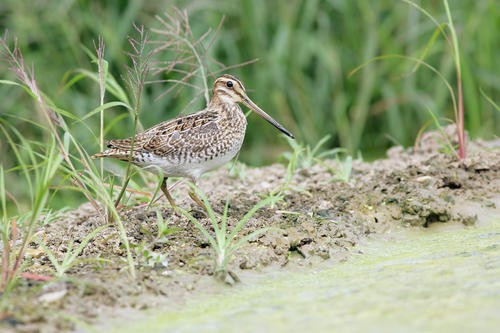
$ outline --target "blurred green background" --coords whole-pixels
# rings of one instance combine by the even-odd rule
[[[325,148],[343,146],[352,154],[362,153],[365,158],[381,157],[385,149],[396,143],[407,146],[413,144],[417,133],[431,118],[427,110],[427,105],[438,117],[454,119],[449,92],[435,74],[423,67],[410,76],[414,63],[403,59],[384,60],[370,64],[349,78],[349,72],[377,55],[394,54],[419,57],[436,29],[435,25],[417,10],[402,1],[388,0],[294,0],[272,1],[267,0],[123,1],[44,0],[34,1],[2,0],[0,4],[0,28],[16,36],[28,64],[33,63],[39,86],[57,105],[81,118],[99,105],[99,88],[97,83],[89,79],[80,80],[68,89],[62,89],[75,69],[82,68],[96,72],[96,65],[92,63],[82,46],[94,51],[93,42],[102,34],[106,45],[105,57],[114,76],[119,79],[129,61],[127,36],[134,33],[132,23],[136,22],[150,28],[159,26],[155,16],[171,10],[174,5],[188,10],[194,34],[199,36],[209,28],[215,29],[224,14],[225,21],[209,55],[229,66],[258,57],[258,62],[228,72],[240,77],[254,101],[294,133],[299,141],[312,145],[328,134],[332,137]],[[462,1],[452,0],[450,4],[459,39],[462,58],[466,127],[472,137],[491,138],[500,132],[500,113],[482,96],[481,91],[498,104],[500,92],[500,44],[498,36],[500,29],[499,5],[497,0]],[[249,120],[247,135],[240,159],[252,165],[259,165],[276,161],[280,152],[287,150],[287,143],[272,126],[252,114]],[[8,115],[38,120],[33,101],[25,91],[16,87],[0,85],[0,117],[32,139],[43,138],[43,134],[28,122]],[[140,118],[145,127],[178,115],[195,94],[190,89],[155,100],[169,85],[149,85],[145,91]],[[452,53],[442,37],[438,37],[425,60],[435,67],[455,86],[455,76]],[[106,111],[106,122],[121,117],[106,133],[106,138],[121,138],[132,134],[132,121],[123,107]],[[98,140],[88,132],[98,133],[99,119],[97,115],[86,120],[85,124],[69,122],[90,153],[98,152]],[[438,22],[446,22],[446,15],[441,0],[415,1],[434,16]],[[0,138],[0,158],[6,169],[14,166],[15,160],[6,141]],[[1,78],[14,79],[3,61],[0,65]],[[200,98],[187,111],[194,112],[204,107],[204,98]],[[109,93],[105,101],[115,100]]]

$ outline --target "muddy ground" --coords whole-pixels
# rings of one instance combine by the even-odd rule
[[[416,149],[391,148],[387,153],[388,158],[369,163],[354,160],[350,182],[333,181],[336,162],[329,160],[296,172],[283,200],[272,207],[264,207],[254,215],[243,229],[240,236],[263,227],[274,228],[238,249],[230,264],[231,270],[243,277],[246,271],[258,272],[263,269],[286,269],[291,266],[305,270],[324,261],[335,262],[349,260],[349,253],[358,242],[373,233],[387,232],[402,227],[428,227],[435,223],[458,223],[474,226],[481,214],[500,215],[500,140],[469,142],[467,159],[462,162],[442,151],[443,141],[440,133],[430,132],[423,137]],[[107,317],[146,309],[178,305],[201,294],[216,293],[231,287],[218,282],[213,277],[213,256],[208,242],[189,220],[170,208],[163,198],[151,208],[137,206],[128,207],[121,212],[136,264],[138,277],[132,282],[127,272],[126,255],[115,225],[106,226],[85,248],[79,259],[89,259],[69,269],[65,278],[46,283],[23,279],[11,298],[10,304],[0,323],[0,329],[10,331],[55,331],[76,329],[78,320],[92,324],[105,322]],[[226,196],[230,196],[229,223],[232,227],[254,205],[271,191],[283,186],[286,167],[278,163],[264,168],[247,168],[230,176],[225,167],[205,176],[199,185],[206,193],[216,211],[223,212]],[[39,229],[37,235],[43,238],[49,247],[59,258],[63,257],[71,240],[77,244],[103,223],[91,206],[86,204]],[[26,272],[53,276],[54,270],[45,252],[32,242]],[[183,183],[173,191],[179,207],[198,209],[187,195],[187,188]],[[171,228],[164,237],[157,237],[157,211]],[[203,215],[194,211],[195,216],[209,229],[210,221]],[[154,253],[148,261],[144,250]]]

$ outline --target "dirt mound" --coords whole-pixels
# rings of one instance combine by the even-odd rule
[[[361,239],[372,233],[377,233],[408,226],[428,227],[435,223],[451,223],[474,224],[482,214],[498,214],[497,206],[500,202],[500,141],[490,142],[475,141],[469,144],[469,157],[460,163],[454,156],[443,153],[441,136],[435,133],[424,136],[417,150],[398,147],[388,150],[388,158],[369,163],[353,161],[351,176],[348,182],[334,181],[334,174],[339,167],[338,162],[329,160],[316,164],[308,169],[298,170],[284,192],[284,199],[271,207],[264,207],[255,214],[244,227],[240,237],[263,227],[273,227],[270,231],[239,248],[230,265],[235,270],[257,270],[267,266],[287,266],[290,262],[303,267],[329,259],[334,262],[348,259],[349,251]],[[188,295],[200,290],[217,290],[216,283],[209,277],[213,272],[213,258],[208,242],[189,220],[169,207],[164,199],[152,208],[130,207],[122,212],[123,220],[139,269],[137,281],[131,283],[126,271],[125,250],[121,243],[116,226],[106,226],[86,247],[80,257],[104,259],[85,261],[71,268],[67,274],[68,280],[43,286],[27,281],[20,288],[22,297],[16,297],[11,308],[9,328],[33,325],[59,323],[61,329],[72,327],[72,323],[58,318],[51,309],[61,310],[89,321],[106,311],[111,312],[116,308],[131,307],[141,309],[173,301],[182,302]],[[199,185],[206,193],[216,212],[222,212],[229,195],[229,228],[233,227],[253,206],[270,192],[284,185],[285,166],[276,164],[262,168],[249,168],[231,177],[226,169],[221,169],[206,176]],[[59,258],[63,257],[70,239],[79,244],[91,231],[104,224],[90,205],[84,205],[77,210],[66,213],[63,217],[41,228],[38,233]],[[32,244],[34,255],[27,270],[34,273],[51,274],[53,269],[45,253]],[[187,196],[187,185],[181,185],[173,191],[179,206],[196,208]],[[165,236],[157,238],[159,216],[169,223],[170,230]],[[210,230],[210,220],[198,213],[199,222]]]

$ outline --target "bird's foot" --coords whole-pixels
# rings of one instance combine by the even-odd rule
[[[233,285],[242,282],[239,278],[236,274],[236,273],[230,270],[219,270],[221,271],[216,271],[214,275],[216,279],[224,283],[229,285]]]

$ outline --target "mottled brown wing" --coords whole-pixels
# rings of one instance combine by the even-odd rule
[[[197,113],[163,122],[143,132],[138,134],[135,138],[134,150],[151,152],[161,156],[166,156],[188,149],[192,151],[197,151],[201,149],[203,145],[200,141],[205,136],[210,133],[216,132],[218,128],[219,112],[202,111]],[[108,146],[124,149],[130,149],[132,139],[130,138],[119,140],[113,140],[109,142]]]

